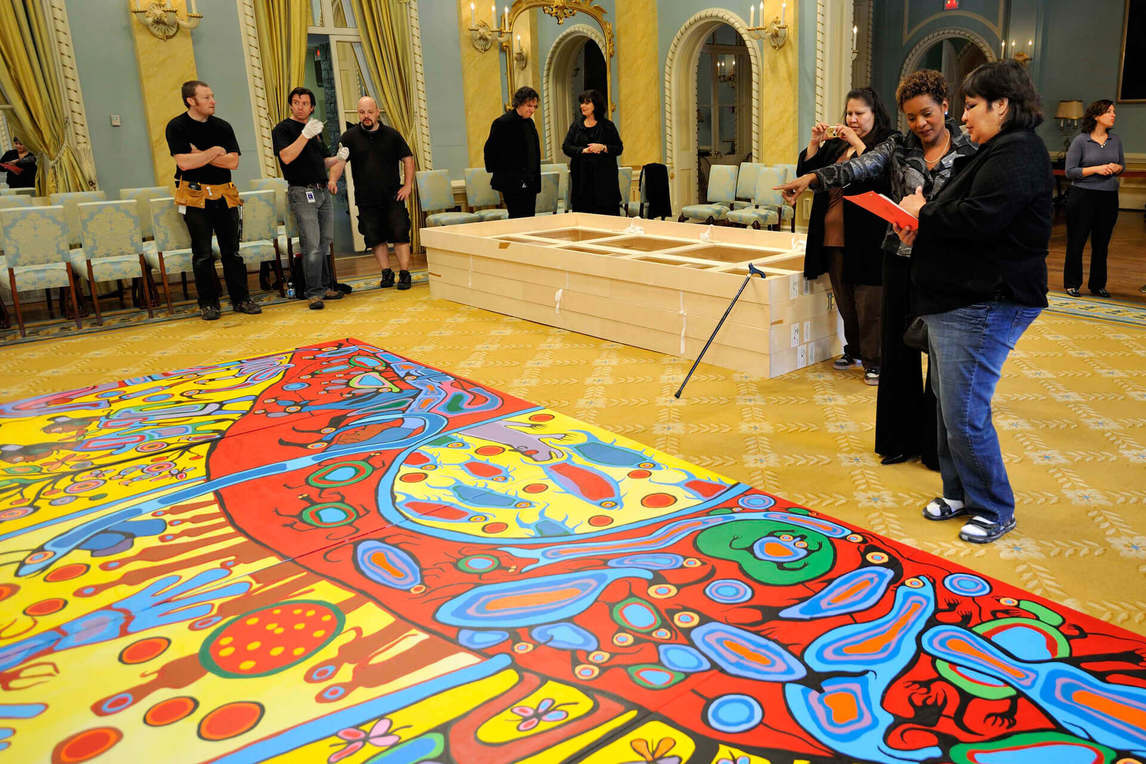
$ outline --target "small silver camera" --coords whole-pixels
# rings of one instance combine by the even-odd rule
[[[825,131],[825,139],[835,139],[839,137],[838,130],[837,126],[828,126]]]

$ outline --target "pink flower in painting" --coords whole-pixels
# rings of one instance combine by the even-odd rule
[[[355,726],[338,731],[337,736],[347,742],[343,748],[331,754],[327,763],[332,764],[354,753],[364,747],[367,743],[380,748],[387,748],[399,742],[400,738],[395,734],[389,733],[391,722],[388,718],[380,718],[367,733]]]
[[[550,722],[562,721],[567,718],[568,713],[559,709],[563,706],[571,704],[568,703],[556,704],[552,698],[544,698],[536,708],[522,705],[513,707],[512,712],[522,718],[517,725],[517,730],[523,733],[534,728],[543,721]]]

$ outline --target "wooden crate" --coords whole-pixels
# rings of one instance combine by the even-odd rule
[[[807,282],[802,275],[804,236],[790,233],[573,213],[422,229],[433,296],[672,355],[695,359],[753,264],[768,276],[751,280],[705,356],[705,362],[771,378],[823,360],[840,351],[837,315],[826,277]]]

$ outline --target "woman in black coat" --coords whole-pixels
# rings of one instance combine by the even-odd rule
[[[587,90],[579,95],[581,116],[574,119],[564,140],[563,151],[570,159],[571,206],[573,211],[612,215],[619,215],[621,199],[618,174],[617,157],[623,150],[623,145],[615,125],[605,117],[606,111],[603,97],[598,90]]]
[[[810,280],[828,272],[839,311],[844,323],[845,345],[843,354],[834,364],[836,369],[845,370],[862,361],[867,384],[878,384],[881,362],[882,246],[886,232],[886,222],[856,205],[843,203],[843,188],[833,187],[816,190],[809,220],[803,275]],[[802,175],[862,154],[869,148],[885,140],[892,132],[890,119],[877,94],[870,88],[859,88],[847,93],[844,124],[836,126],[819,123],[813,126],[809,144],[799,155],[797,173]],[[884,194],[891,189],[887,177],[878,177],[873,181],[851,185],[847,190],[849,195],[873,189]]]
[[[1051,232],[1053,180],[1048,151],[1034,129],[1042,120],[1039,100],[1025,67],[1012,60],[980,65],[962,83],[965,105],[962,120],[978,149],[944,188],[929,199],[919,192],[903,198],[899,204],[919,218],[917,230],[895,229],[903,241],[913,246],[911,277],[916,291],[915,308],[927,324],[932,381],[938,401],[939,457],[943,493],[924,508],[924,516],[933,521],[968,515],[959,537],[974,544],[994,541],[1015,527],[1015,500],[992,419],[992,399],[1006,359],[1023,332],[1047,304],[1047,252]]]

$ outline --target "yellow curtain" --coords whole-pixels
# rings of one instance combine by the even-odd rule
[[[292,88],[304,85],[304,70],[307,47],[307,30],[310,19],[310,3],[297,0],[255,0],[254,5],[258,38],[269,112],[260,116],[264,122],[263,134],[268,136],[273,126],[289,116],[289,108],[285,98]]]
[[[37,192],[42,195],[56,192],[88,190],[96,187],[94,174],[80,162],[68,129],[69,116],[56,68],[56,53],[41,0],[0,0],[0,88],[12,109],[9,114],[10,125],[29,149],[38,156]]]
[[[409,28],[404,4],[391,0],[353,0],[353,5],[368,67],[379,96],[380,106],[391,126],[404,137],[414,156],[416,169],[424,169],[424,148],[420,142],[415,126],[412,91],[414,82],[412,50],[409,37]],[[414,251],[419,250],[417,190],[414,184],[413,192],[407,201],[407,206],[414,224],[411,231],[411,244]]]

